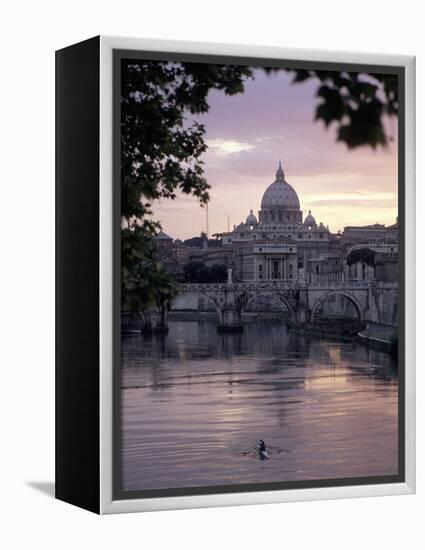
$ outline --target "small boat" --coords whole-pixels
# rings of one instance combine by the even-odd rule
[[[264,440],[261,439],[257,442],[256,447],[257,448],[260,460],[266,460],[270,459]]]
[[[285,452],[289,452],[289,450],[274,446],[270,445],[266,445],[264,439],[259,439],[256,444],[250,447],[241,453],[244,457],[248,455],[254,458],[258,458],[261,460],[269,460],[272,454],[277,454]]]

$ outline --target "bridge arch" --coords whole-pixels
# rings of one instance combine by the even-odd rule
[[[359,321],[364,320],[364,313],[363,308],[361,304],[356,297],[349,293],[345,291],[341,290],[331,290],[323,293],[316,301],[311,310],[311,317],[310,315],[311,322],[314,322],[317,312],[319,308],[323,304],[326,299],[332,296],[343,296],[349,300],[354,307],[356,311]]]
[[[256,300],[263,298],[275,298],[285,307],[293,321],[295,318],[294,310],[292,306],[288,300],[284,297],[280,295],[274,290],[264,291],[248,293],[246,301],[243,308],[243,311],[247,312],[251,304]]]
[[[179,293],[173,300],[171,304],[171,310],[178,311],[200,311],[204,310],[200,308],[199,300],[200,298],[210,305],[212,309],[216,311],[220,316],[220,308],[219,304],[209,293],[196,290],[188,289],[183,292]]]

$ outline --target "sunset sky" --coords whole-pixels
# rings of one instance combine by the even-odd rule
[[[245,93],[231,97],[215,91],[209,95],[210,109],[208,115],[188,117],[188,123],[193,119],[206,125],[208,150],[203,156],[206,179],[210,183],[209,224],[210,234],[226,231],[229,217],[231,228],[245,219],[251,208],[257,216],[264,190],[274,181],[279,160],[281,160],[287,181],[293,186],[299,197],[304,216],[311,210],[317,222],[321,221],[334,232],[348,225],[362,225],[374,223],[394,224],[397,213],[397,119],[388,120],[387,130],[395,139],[386,150],[363,147],[350,152],[344,144],[336,142],[335,126],[325,129],[322,122],[314,122],[317,80],[291,85],[292,76],[282,71],[270,76],[257,69],[254,80],[247,81]],[[179,196],[175,201],[165,200],[154,205],[155,218],[161,221],[163,229],[170,237],[184,239],[198,235],[206,226],[205,209],[200,208],[196,200],[186,196]]]

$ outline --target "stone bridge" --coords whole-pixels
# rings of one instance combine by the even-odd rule
[[[323,277],[307,283],[279,281],[244,283],[200,284],[185,284],[180,286],[180,293],[171,306],[172,310],[198,311],[200,299],[209,304],[210,308],[217,311],[219,319],[219,327],[224,331],[242,330],[242,313],[248,311],[255,300],[268,298],[281,305],[283,310],[293,321],[302,322],[309,321],[313,322],[328,304],[337,300],[344,302],[350,311],[347,316],[356,317],[360,320],[397,326],[397,309],[398,283],[377,283],[373,281],[346,281],[337,278]],[[345,316],[344,311],[339,314]]]

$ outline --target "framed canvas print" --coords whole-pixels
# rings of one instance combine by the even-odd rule
[[[404,56],[297,50],[264,47],[157,41],[102,36],[59,50],[56,61],[56,497],[98,513],[104,513],[410,493],[414,486],[414,58]]]

